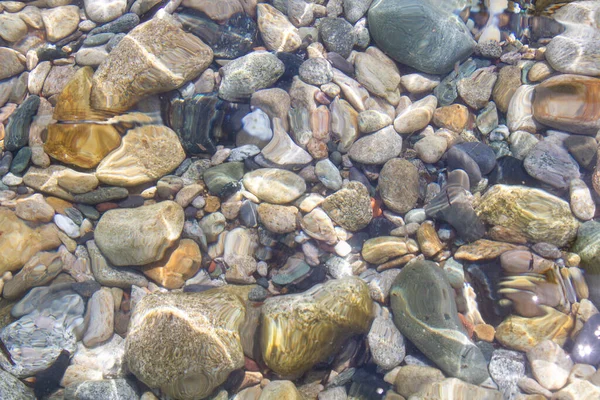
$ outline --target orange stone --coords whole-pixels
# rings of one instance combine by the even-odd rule
[[[495,330],[493,326],[486,324],[477,324],[479,325],[475,325],[474,330],[475,337],[480,340],[488,342],[493,342],[494,340],[495,334]]]
[[[205,203],[204,211],[210,213],[218,211],[220,209],[221,205],[219,197],[208,195],[210,196],[206,196]]]
[[[56,197],[46,197],[46,202],[54,209],[56,213],[65,215],[65,209],[73,206],[72,203]]]
[[[533,113],[535,119],[545,125],[572,133],[591,135],[596,135],[600,129],[600,79],[576,75],[565,74],[549,78],[536,87],[533,105]]]
[[[199,247],[193,240],[187,239],[182,239],[176,247],[168,252],[163,259],[151,264],[143,269],[143,273],[149,278],[168,289],[177,289],[182,287],[186,280],[190,278],[198,272],[202,259],[201,253]]]
[[[51,157],[62,162],[84,168],[91,168],[96,167],[105,156],[120,145],[121,141],[121,137],[115,128],[110,125],[104,125],[83,123],[81,124],[53,124],[48,127],[48,136],[44,148],[45,152]]]
[[[433,115],[433,122],[437,127],[448,129],[455,132],[462,132],[467,125],[470,116],[468,108],[466,106],[458,104],[453,104],[453,105],[437,108]]]
[[[70,122],[84,120],[94,120],[103,119],[99,113],[92,111],[90,104],[90,98],[92,86],[92,77],[94,72],[91,67],[87,66],[78,70],[64,88],[59,95],[56,106],[54,110],[53,118],[59,121],[66,121]]]

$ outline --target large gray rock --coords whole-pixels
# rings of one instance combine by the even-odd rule
[[[436,6],[434,1],[426,0],[376,0],[371,6],[368,13],[368,20],[370,32],[374,40],[381,49],[397,61],[415,68],[420,71],[435,74],[443,74],[451,71],[456,62],[465,60],[473,51],[476,44],[465,25],[454,15]]]
[[[33,391],[24,384],[18,379],[11,374],[0,369],[0,398],[8,400],[34,400],[35,398]]]
[[[461,379],[470,383],[479,384],[488,378],[487,363],[480,349],[470,341],[467,333],[458,316],[454,296],[454,291],[442,269],[435,263],[428,261],[420,260],[409,264],[403,268],[392,285],[391,294],[391,305],[394,317],[394,321],[399,330],[412,342],[430,359],[449,375]]]

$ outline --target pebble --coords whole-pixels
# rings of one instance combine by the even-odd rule
[[[56,42],[68,36],[76,30],[80,22],[79,15],[79,8],[74,5],[66,5],[42,10],[42,17],[48,41],[52,42]]]
[[[379,131],[359,139],[353,144],[348,153],[351,159],[354,161],[366,164],[384,164],[389,160],[399,155],[402,149],[402,137],[396,133],[391,125]]]
[[[388,312],[388,316],[379,316],[374,319],[367,337],[370,349],[375,363],[384,370],[389,370],[399,365],[404,358],[406,352],[404,338],[393,322]]]
[[[446,151],[448,145],[448,141],[444,137],[435,135],[428,135],[419,140],[414,146],[414,149],[421,160],[426,163],[433,164],[437,163],[442,157]]]
[[[302,63],[299,70],[299,76],[306,83],[317,86],[331,82],[333,78],[333,71],[330,63],[325,58],[311,58]]]
[[[505,397],[509,399],[515,398],[519,392],[518,382],[525,377],[526,367],[526,360],[524,354],[516,351],[502,349],[498,349],[493,351],[489,366],[489,371],[491,377]]]
[[[593,200],[591,192],[585,183],[580,179],[573,179],[569,182],[570,196],[570,203],[573,214],[576,217],[584,221],[590,220],[594,217],[596,210],[595,203]]]
[[[77,238],[80,236],[79,231],[79,226],[71,219],[67,217],[57,213],[54,217],[54,223],[64,232],[71,238]]]
[[[86,332],[83,338],[83,342],[86,347],[91,347],[101,343],[107,340],[113,335],[114,325],[114,302],[112,292],[107,288],[103,288],[93,294],[88,305],[90,322]]]
[[[354,36],[352,33],[352,25],[342,18],[333,18],[329,17],[322,20],[319,26],[319,34],[326,49],[330,52],[334,52],[340,55],[344,58],[348,58],[354,44]]]
[[[553,143],[548,140],[543,140],[535,145],[528,153],[524,160],[523,164],[527,172],[533,177],[549,185],[558,189],[568,189],[569,183],[572,179],[579,179],[580,176],[579,167],[574,159],[570,156],[565,148]]]
[[[288,206],[274,205],[266,203],[262,203],[257,207],[257,212],[261,223],[269,230],[275,233],[282,234],[292,232],[296,230],[296,218],[298,214],[298,209],[293,206]]]
[[[398,113],[394,121],[394,129],[400,134],[411,134],[425,128],[430,122],[432,118],[438,102],[436,96],[430,95],[409,105]]]
[[[394,385],[396,390],[399,394],[408,398],[411,396],[421,392],[433,383],[442,381],[444,379],[444,375],[439,369],[427,366],[413,365],[406,365],[399,369],[394,380]]]
[[[439,84],[440,80],[439,76],[435,75],[431,75],[422,73],[414,73],[402,75],[401,80],[401,85],[409,92],[413,94],[418,94],[430,92]]]
[[[306,182],[299,176],[290,171],[272,168],[263,168],[245,174],[243,178],[243,183],[245,188],[260,199],[260,200],[275,204],[284,204],[292,202],[303,194],[306,190]]]
[[[301,40],[298,31],[286,17],[284,14],[271,5],[262,3],[257,5],[257,21],[259,30],[267,48],[272,51],[281,52],[293,52],[299,48],[301,44]]]
[[[113,20],[121,16],[126,11],[127,3],[125,0],[102,0],[98,1],[88,0],[83,1],[86,14],[93,22],[100,23],[105,23]]]
[[[471,76],[459,80],[456,87],[460,96],[465,102],[469,106],[476,110],[484,108],[488,103],[492,95],[492,91],[498,78],[498,74],[495,72],[485,68],[476,70]]]
[[[363,51],[356,54],[354,58],[354,63],[356,80],[366,88],[371,93],[385,99],[393,106],[397,106],[400,100],[400,94],[399,85],[401,81],[400,73],[394,61],[377,48],[372,46]]]
[[[353,181],[345,187],[333,194],[326,197],[321,206],[326,213],[338,224],[343,228],[354,232],[362,229],[367,226],[373,216],[371,206],[371,202],[367,188],[359,182]]]

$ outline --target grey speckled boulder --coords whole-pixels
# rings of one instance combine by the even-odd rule
[[[114,380],[86,381],[80,384],[74,384],[66,388],[64,396],[65,400],[93,400],[103,398],[103,399],[126,400],[137,400],[139,397],[134,387],[125,379],[116,379]]]
[[[33,391],[24,384],[18,379],[11,374],[0,369],[0,398],[10,400],[34,400],[35,398]]]
[[[273,54],[262,51],[257,51],[236,59],[230,62],[220,70],[223,76],[221,84],[219,88],[219,97],[225,100],[234,101],[249,99],[255,91],[269,87],[273,84],[283,75],[285,68],[284,64]]]
[[[412,342],[430,359],[449,375],[474,384],[479,384],[488,378],[487,363],[480,349],[470,341],[466,331],[459,319],[454,298],[454,291],[442,269],[435,263],[428,261],[420,260],[409,264],[402,269],[393,284],[390,295],[394,321],[399,330]]]
[[[371,35],[379,47],[386,53],[397,61],[415,68],[420,71],[435,74],[443,74],[451,71],[456,62],[466,59],[474,50],[476,44],[465,25],[454,15],[436,6],[434,2],[427,0],[376,0],[371,6],[368,13],[368,21]]]

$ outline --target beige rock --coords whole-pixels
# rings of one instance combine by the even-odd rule
[[[399,134],[411,134],[426,127],[430,122],[433,116],[433,114],[437,106],[437,97],[430,95],[420,100],[415,102],[399,112],[394,121],[394,127]]]
[[[328,215],[320,208],[316,208],[303,217],[300,224],[302,228],[308,235],[317,240],[323,241],[331,245],[335,244],[338,239],[332,222]]]
[[[401,395],[407,398],[427,388],[434,383],[444,381],[444,374],[439,369],[427,366],[413,365],[408,365],[400,368],[397,373],[394,380],[394,385],[397,392]]]
[[[25,70],[25,58],[18,52],[8,48],[4,47],[0,47],[0,59],[2,59],[2,63],[0,65],[0,80],[8,78],[18,74]]]
[[[333,67],[333,82],[339,86],[344,98],[359,112],[367,110],[366,102],[370,98],[369,93],[360,83],[344,74],[344,73]]]
[[[109,288],[104,288],[94,293],[89,301],[88,307],[90,320],[87,331],[83,337],[83,345],[90,347],[99,344],[107,340],[113,335],[114,325],[114,303],[112,293]]]
[[[40,251],[54,249],[58,247],[61,243],[58,237],[58,230],[54,224],[47,224],[41,225],[35,228],[31,228],[12,211],[4,207],[0,207],[0,252],[3,256],[0,259],[0,276],[8,271],[13,272],[19,269],[33,256]]]
[[[275,380],[270,382],[264,387],[262,392],[258,400],[303,400],[304,398],[301,394],[296,387],[293,382],[285,380]]]
[[[283,127],[285,132],[289,132],[290,127],[289,126],[288,113],[291,106],[291,102],[290,95],[285,90],[278,88],[271,88],[257,91],[253,93],[250,102],[251,106],[258,108],[267,114],[271,119],[278,118],[283,122]]]
[[[69,5],[67,6],[63,6],[42,10],[42,17],[45,28],[48,41],[55,42],[71,34],[77,29],[80,20],[79,17],[79,7],[75,5]]]
[[[36,66],[29,74],[28,79],[28,89],[31,94],[39,95],[43,87],[46,78],[51,69],[52,65],[50,61],[43,61]]]
[[[62,270],[63,266],[60,256],[57,252],[39,252],[30,259],[17,274],[15,274],[11,280],[6,281],[1,295],[8,300],[15,300],[20,298],[32,287],[44,286],[54,279]]]
[[[535,82],[539,82],[544,80],[551,76],[555,72],[553,68],[545,61],[540,62],[536,62],[529,71],[527,76],[530,81]]]
[[[121,145],[106,157],[97,167],[96,174],[99,181],[105,184],[120,186],[133,186],[156,180],[174,170],[185,158],[185,153],[176,133],[166,126],[146,125],[131,130],[123,137]]]
[[[143,268],[143,274],[167,289],[177,289],[182,287],[186,281],[197,273],[201,265],[202,257],[199,247],[192,239],[182,239],[176,247],[168,250],[164,258]]]
[[[558,390],[565,386],[571,370],[574,364],[565,351],[557,344],[550,340],[546,340],[541,342],[527,352],[527,357],[531,366],[533,375],[538,382],[545,388],[552,391]]]
[[[407,239],[390,236],[383,236],[369,239],[364,244],[361,253],[365,261],[377,265],[382,264],[394,258],[402,256],[409,253],[416,253],[419,249],[417,243],[412,239]]]
[[[356,80],[364,86],[371,93],[385,99],[394,106],[398,105],[400,97],[399,85],[401,80],[400,74],[395,62],[385,55],[382,51],[375,47],[369,47],[363,52],[356,54],[354,61]]]
[[[302,42],[297,30],[284,14],[269,4],[262,3],[257,5],[257,21],[259,30],[266,46],[269,50],[279,52],[293,52],[299,48]]]
[[[448,378],[442,381],[434,383],[422,391],[412,396],[411,395],[411,400],[439,400],[462,399],[474,399],[497,400],[501,400],[504,398],[502,393],[500,391],[486,388],[467,383],[456,378]]]
[[[67,200],[72,201],[73,197],[69,192],[58,185],[58,180],[67,169],[66,167],[59,165],[53,165],[47,168],[40,168],[30,167],[23,178],[23,182],[28,186],[39,191]]]
[[[338,97],[336,97],[331,105],[331,131],[334,136],[340,139],[338,146],[338,150],[343,153],[347,153],[353,144],[357,139],[359,134],[358,125],[358,113],[348,102]]]
[[[31,196],[17,200],[15,208],[15,214],[20,218],[27,221],[38,222],[42,222],[46,223],[51,221],[54,215],[54,209],[47,203],[42,195],[38,193]]]
[[[97,23],[105,23],[115,19],[123,14],[127,8],[127,0],[84,0],[84,5],[86,14],[89,18],[91,20]]]
[[[600,388],[586,380],[576,380],[567,386],[563,389],[553,394],[551,398],[553,400],[569,400],[592,399],[596,399],[600,398]]]
[[[267,202],[275,204],[284,204],[292,202],[303,194],[306,190],[306,182],[298,175],[290,171],[272,168],[263,168],[245,174],[243,178],[243,183],[245,188],[260,199]]]
[[[521,85],[515,92],[509,104],[507,114],[507,125],[511,132],[520,131],[525,131],[535,134],[541,126],[533,117],[533,100],[535,92],[535,86],[531,85]]]
[[[267,203],[261,203],[258,207],[257,211],[261,222],[265,227],[269,231],[280,234],[292,232],[296,231],[296,220],[298,212],[297,208],[293,206],[287,206],[275,205]]]
[[[512,66],[508,65],[499,70],[498,79],[494,86],[492,93],[492,97],[499,110],[503,112],[507,112],[510,101],[515,92],[521,84],[521,68],[517,66]]]
[[[172,246],[180,237],[184,222],[184,211],[178,204],[172,201],[165,201],[132,209],[115,209],[105,212],[99,221],[94,234],[95,241],[102,253],[116,266],[144,265],[161,259],[168,248]]]
[[[85,173],[66,168],[57,178],[58,185],[69,192],[75,194],[80,194],[89,192],[95,189],[99,184],[99,182],[95,175],[91,173]]]
[[[115,111],[125,111],[139,101],[142,97],[175,89],[200,75],[211,64],[213,57],[212,50],[194,35],[184,32],[170,15],[166,14],[139,25],[130,32],[111,52],[109,56],[97,69],[93,77],[92,106],[97,109]],[[161,40],[155,40],[159,36]]]
[[[1,38],[8,42],[16,42],[23,38],[27,33],[27,26],[24,21],[20,18],[18,14],[5,12],[0,15],[0,38]]]
[[[403,75],[401,79],[401,84],[405,89],[411,93],[416,94],[426,93],[431,91],[439,85],[440,80],[439,76],[422,73],[414,73],[412,74]]]

